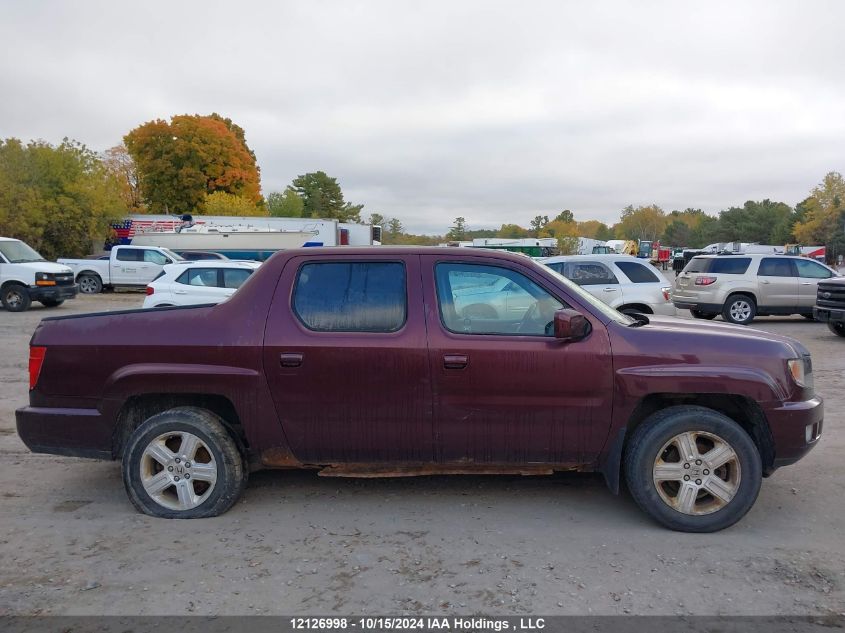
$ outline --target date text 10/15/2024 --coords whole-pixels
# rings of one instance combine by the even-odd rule
[[[511,618],[457,617],[369,617],[347,618],[340,617],[332,618],[294,617],[289,620],[292,629],[318,631],[354,629],[369,631],[397,630],[402,631],[491,631],[520,630],[525,631],[545,629],[545,618],[529,618],[525,617]]]

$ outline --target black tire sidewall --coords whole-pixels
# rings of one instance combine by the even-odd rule
[[[840,322],[828,321],[827,324],[828,329],[834,334],[840,337],[845,337],[845,322]]]
[[[5,287],[0,294],[0,301],[5,309],[10,312],[23,312],[29,309],[31,305],[31,298],[28,291],[24,285],[14,283]],[[12,291],[17,291],[20,295],[22,300],[20,305],[16,307],[11,306],[7,301],[7,294]]]
[[[43,300],[39,302],[46,307],[50,308],[54,307],[58,307],[64,303],[64,300]]]
[[[190,408],[176,408],[153,416],[140,425],[132,434],[124,447],[122,466],[123,481],[130,500],[139,511],[155,517],[188,519],[209,517],[221,514],[234,504],[246,483],[247,474],[242,457],[234,441],[218,418],[209,412]],[[168,432],[189,432],[200,438],[210,450],[218,466],[217,480],[211,494],[202,504],[189,510],[173,510],[160,505],[147,494],[140,480],[140,465],[144,450],[153,439]]]
[[[674,530],[689,532],[713,532],[729,527],[741,519],[753,505],[759,493],[762,480],[762,466],[759,453],[751,437],[739,425],[720,413],[699,406],[683,406],[671,408],[655,414],[636,429],[625,455],[625,474],[629,490],[639,506],[662,525]],[[740,462],[741,478],[739,490],[727,507],[710,514],[698,516],[686,515],[673,509],[662,500],[653,481],[653,466],[659,450],[673,437],[686,431],[700,431],[712,433],[722,438],[736,451]]]
[[[725,304],[722,315],[725,320],[731,323],[741,325],[746,325],[752,322],[756,316],[756,303],[750,296],[743,294],[731,296]],[[736,301],[744,301],[749,304],[750,308],[749,318],[743,321],[739,321],[732,318],[730,314],[730,308]]]

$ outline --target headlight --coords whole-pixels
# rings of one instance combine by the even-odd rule
[[[35,275],[35,286],[56,286],[56,281],[53,273],[36,272]]]
[[[810,390],[814,388],[811,358],[807,355],[799,359],[791,359],[787,361],[789,371],[796,384]]]

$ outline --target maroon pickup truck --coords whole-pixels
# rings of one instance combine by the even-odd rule
[[[701,532],[723,529],[740,519],[755,502],[763,476],[806,455],[822,434],[823,404],[814,393],[809,352],[796,340],[736,326],[616,312],[553,271],[520,255],[463,248],[384,248],[296,249],[272,256],[229,301],[219,305],[105,313],[44,319],[32,337],[30,359],[30,405],[17,411],[17,431],[32,451],[121,460],[125,488],[139,511],[167,518],[211,517],[227,510],[239,498],[251,470],[262,468],[315,468],[324,476],[397,476],[467,473],[547,474],[568,470],[601,472],[615,493],[623,475],[636,502],[656,520],[672,529]]]

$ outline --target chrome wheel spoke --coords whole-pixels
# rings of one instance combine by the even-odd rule
[[[703,487],[709,493],[722,505],[729,503],[733,498],[736,492],[736,485],[730,482],[722,480],[718,477],[713,476],[706,481]]]
[[[692,514],[693,512],[698,491],[696,487],[689,484],[685,483],[680,486],[676,500],[677,510],[686,514]]]
[[[198,498],[194,490],[193,485],[190,480],[183,479],[175,484],[177,492],[179,504],[182,509],[190,509],[198,505]]]
[[[196,436],[185,432],[182,436],[181,444],[178,452],[186,459],[193,460],[198,449],[201,445],[201,440]]]
[[[163,444],[165,443],[158,438],[150,443],[145,450],[144,454],[152,458],[161,465],[166,467],[175,457],[174,453]]]
[[[162,471],[143,481],[144,489],[152,496],[158,495],[173,484],[171,479],[167,472]]]
[[[701,457],[714,471],[727,463],[736,459],[736,454],[730,446],[724,443],[718,443],[708,452]]]
[[[203,464],[201,463],[193,463],[191,469],[191,476],[194,480],[206,482],[213,484],[216,482],[217,474],[217,469],[214,463]]]
[[[660,462],[654,466],[653,476],[655,481],[681,481],[685,472],[682,463],[670,463]]]
[[[687,432],[679,435],[675,438],[676,444],[681,454],[680,457],[682,461],[690,460],[699,457],[699,452],[696,443],[696,435],[692,432]]]

